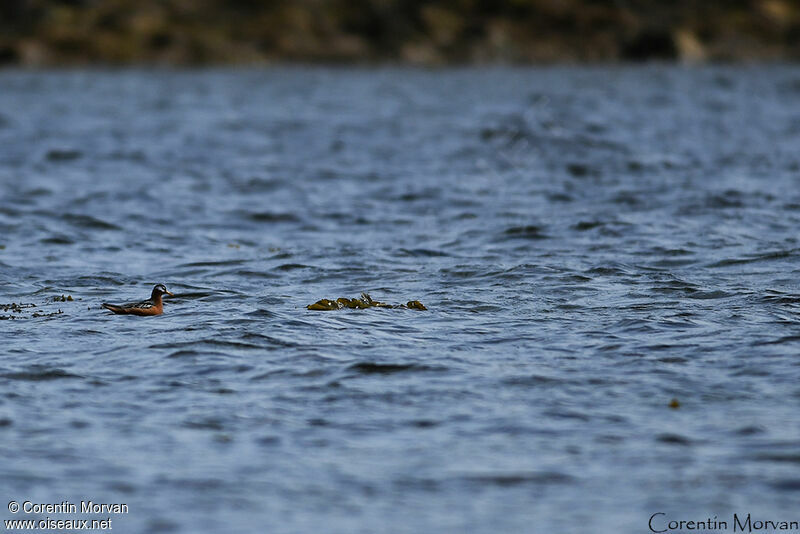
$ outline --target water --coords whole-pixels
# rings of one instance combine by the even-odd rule
[[[130,513],[111,516],[117,532],[586,532],[647,532],[648,517],[662,511],[672,520],[730,519],[733,513],[758,519],[796,520],[800,485],[800,288],[798,282],[800,203],[800,68],[784,66],[695,68],[608,66],[449,70],[279,68],[266,70],[1,72],[0,85],[0,303],[32,303],[37,307],[2,311],[0,325],[0,490],[5,501],[126,503]],[[305,308],[318,299],[357,296],[362,290],[387,303],[420,299],[429,310],[380,309],[315,312]],[[114,316],[98,305],[146,298],[156,282],[177,293],[158,318]],[[70,519],[75,515],[7,513],[2,518]]]

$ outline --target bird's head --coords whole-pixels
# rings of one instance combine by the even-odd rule
[[[158,284],[154,286],[152,293],[152,298],[157,298],[164,294],[171,295],[169,296],[174,296],[173,293],[169,292],[163,284]]]

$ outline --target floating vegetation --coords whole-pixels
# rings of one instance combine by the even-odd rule
[[[46,317],[51,317],[63,314],[64,312],[60,309],[56,310],[58,311],[50,312],[45,312],[39,313],[40,312],[35,312],[30,316],[35,318]]]
[[[339,310],[344,308],[357,309],[364,309],[373,307],[424,310],[428,310],[422,303],[417,300],[410,301],[405,304],[396,305],[375,301],[366,293],[361,293],[361,298],[357,298],[349,299],[344,297],[334,300],[322,299],[306,307],[310,310],[321,311]]]
[[[669,406],[672,409],[679,409],[681,405],[678,399],[676,398],[674,398],[670,401]]]
[[[0,304],[0,311],[7,312],[11,312],[14,314],[22,314],[25,309],[35,307],[36,305],[32,303],[12,303],[4,304]],[[0,315],[0,320],[12,320],[24,317],[21,315]]]
[[[59,295],[61,296],[48,297],[45,301],[44,308],[39,308],[35,303],[0,303],[0,312],[12,312],[9,314],[0,314],[0,320],[10,320],[36,318],[52,317],[65,314],[61,308],[53,311],[47,311],[48,304],[52,302],[72,302],[76,300],[70,295]]]
[[[23,309],[28,308],[36,307],[36,305],[32,303],[12,303],[8,304],[0,304],[0,308],[5,312],[10,311],[17,313],[21,313]]]

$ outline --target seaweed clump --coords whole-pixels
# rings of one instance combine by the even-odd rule
[[[416,300],[409,301],[405,304],[389,304],[373,300],[367,293],[361,293],[361,297],[350,299],[343,297],[334,300],[322,299],[306,307],[310,310],[321,311],[339,310],[344,308],[357,309],[364,309],[373,307],[403,309],[428,310],[420,301]]]
[[[12,315],[14,314],[22,314],[25,309],[35,307],[35,304],[29,303],[2,303],[0,306],[0,310],[4,312],[12,312],[11,315],[0,315],[0,320],[11,320],[15,319],[20,318],[20,315]]]
[[[53,308],[48,306],[52,302],[73,302],[77,300],[70,295],[62,295],[58,296],[48,297],[45,302],[44,309],[33,303],[14,303],[0,303],[0,312],[5,312],[0,314],[0,320],[10,320],[36,318],[47,318],[65,314],[63,310],[59,308],[52,311],[46,311]]]

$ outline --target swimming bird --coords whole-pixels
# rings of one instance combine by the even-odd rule
[[[174,297],[173,293],[169,292],[163,284],[158,284],[154,286],[150,299],[139,302],[129,303],[119,305],[103,303],[102,307],[107,309],[116,314],[130,314],[143,316],[158,315],[163,313],[163,308],[162,295],[166,294]]]

